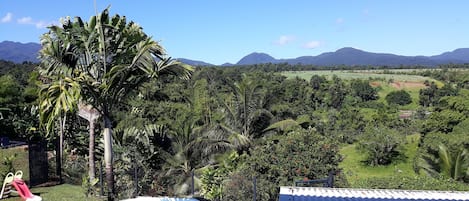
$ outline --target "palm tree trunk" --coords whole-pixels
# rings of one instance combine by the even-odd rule
[[[65,114],[62,119],[62,116],[59,117],[59,133],[60,131],[59,137],[58,148],[56,151],[56,173],[59,178],[59,182],[61,183],[63,182],[62,171],[63,153],[64,135],[65,126],[66,120],[66,114]]]
[[[248,126],[247,123],[248,114],[247,113],[247,108],[248,100],[246,90],[245,88],[243,96],[244,95],[243,99],[244,97],[243,104],[243,113],[244,117],[243,128],[243,134],[247,135],[248,132],[246,131],[248,130],[247,127]]]
[[[56,138],[56,169],[56,177],[57,175],[60,183],[62,182],[62,176],[61,171],[62,173],[61,166],[62,168],[61,159],[61,155],[60,140],[60,136]]]
[[[94,132],[95,127],[94,120],[90,119],[92,121],[89,121],[89,178],[90,184],[94,181],[95,177],[95,161],[94,157],[95,147],[95,130]]]
[[[110,201],[114,200],[115,194],[114,185],[113,164],[113,158],[112,153],[113,155],[112,146],[112,123],[108,115],[103,115],[103,116],[105,128],[104,129],[104,154],[105,164],[106,180],[108,188],[108,201]]]

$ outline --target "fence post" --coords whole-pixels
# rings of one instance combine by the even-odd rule
[[[135,198],[138,194],[138,189],[139,191],[138,186],[138,167],[136,163],[134,165],[134,174],[135,190],[134,196]]]
[[[100,185],[100,195],[103,196],[104,196],[104,189],[103,174],[102,161],[100,161],[99,175]]]
[[[192,196],[194,196],[195,189],[194,184],[195,183],[194,180],[194,170],[192,170],[191,175],[191,180],[192,178],[191,183],[192,183],[191,186],[192,190],[191,188],[192,192]]]
[[[327,184],[329,188],[333,188],[334,184],[334,171],[330,170],[332,171],[329,171],[328,177],[327,180]]]
[[[29,140],[28,143],[28,152],[29,170],[29,174],[30,178],[29,179],[30,183],[29,184],[33,186],[47,182],[49,178],[48,177],[48,159],[46,149],[46,143],[44,140],[36,141]],[[25,171],[27,170],[22,170]]]
[[[254,196],[253,197],[253,201],[256,201],[257,193],[256,178],[254,175],[253,180],[253,192]]]

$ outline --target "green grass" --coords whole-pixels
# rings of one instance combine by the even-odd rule
[[[81,186],[72,185],[68,184],[59,185],[50,187],[42,187],[32,188],[31,191],[33,194],[41,196],[44,201],[69,201],[86,200],[93,201],[104,200],[93,197],[85,197],[84,191]],[[22,146],[6,149],[0,149],[0,161],[3,161],[0,164],[0,173],[1,185],[3,185],[4,177],[2,176],[8,173],[7,167],[3,163],[4,161],[4,157],[12,156],[16,154],[16,156],[13,161],[13,166],[15,170],[23,170],[23,178],[28,184],[29,178],[29,159],[28,155],[27,146]],[[0,200],[2,201],[22,201],[21,197],[14,193],[13,192],[12,197],[5,199]]]
[[[31,189],[31,192],[36,195],[39,195],[45,201],[76,201],[80,200],[95,201],[100,201],[105,199],[101,199],[94,197],[86,197],[83,190],[81,186],[72,185],[68,184],[59,185],[50,187],[45,187],[35,188]],[[23,201],[19,196],[16,195],[7,199],[2,199],[2,201]]]
[[[407,142],[404,146],[404,151],[405,159],[398,161],[386,166],[376,166],[374,167],[365,165],[361,161],[365,160],[365,155],[357,150],[355,144],[345,146],[341,149],[340,153],[344,156],[344,160],[340,163],[339,167],[341,167],[346,176],[349,183],[353,188],[355,183],[361,180],[372,178],[387,177],[397,175],[408,176],[412,177],[417,175],[414,171],[412,166],[413,162],[417,149],[420,135],[417,134],[407,136]]]
[[[29,181],[29,158],[27,148],[27,146],[19,146],[21,147],[17,147],[6,149],[0,149],[0,161],[2,161],[2,163],[0,163],[0,178],[3,184],[4,175],[8,174],[8,170],[7,166],[4,165],[5,159],[5,157],[9,157],[15,155],[16,153],[16,157],[14,157],[13,162],[13,166],[15,170],[19,170],[23,171],[23,180],[28,181]]]
[[[420,76],[416,75],[398,74],[385,74],[384,72],[368,71],[361,71],[341,70],[329,71],[323,70],[318,71],[287,71],[280,73],[288,78],[300,77],[308,81],[314,75],[324,76],[329,79],[335,75],[342,79],[348,80],[355,79],[379,79],[388,80],[392,79],[396,81],[419,82],[424,82],[425,80],[434,81],[440,86],[441,82],[428,77]],[[401,69],[400,73],[406,73]],[[393,71],[389,70],[391,72]]]

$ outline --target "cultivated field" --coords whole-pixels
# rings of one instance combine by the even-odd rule
[[[439,86],[441,83],[440,82],[431,78],[422,76],[405,74],[407,72],[413,72],[413,69],[398,69],[394,70],[355,70],[357,71],[347,70],[325,71],[326,70],[316,71],[288,71],[282,72],[282,76],[283,75],[289,78],[299,77],[308,80],[314,75],[324,76],[330,80],[334,75],[342,79],[348,80],[355,79],[385,80],[387,81],[392,80],[397,82],[412,83],[422,83],[426,80],[436,82]]]

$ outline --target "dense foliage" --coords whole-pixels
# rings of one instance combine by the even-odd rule
[[[420,75],[434,78],[439,81],[427,81],[422,88],[394,89],[389,84],[397,80],[373,79],[347,79],[342,77],[315,75],[308,79],[298,77],[288,78],[277,72],[288,70],[304,70],[319,69],[324,67],[278,64],[263,64],[248,66],[224,67],[197,67],[190,80],[181,80],[171,75],[160,75],[157,79],[147,80],[124,96],[115,97],[118,101],[109,106],[110,123],[113,129],[114,166],[116,177],[116,188],[122,198],[138,195],[152,195],[185,196],[191,194],[193,181],[195,193],[211,200],[252,200],[254,177],[256,182],[258,200],[276,200],[279,185],[292,185],[295,180],[325,178],[329,171],[340,172],[339,163],[345,155],[339,155],[339,148],[348,145],[356,145],[366,156],[363,166],[390,166],[400,162],[413,163],[417,177],[400,176],[357,180],[352,187],[372,188],[467,190],[468,175],[462,171],[465,167],[447,161],[468,162],[463,151],[469,148],[468,126],[469,106],[469,73],[465,70],[437,69],[418,69],[406,71],[387,71],[387,73]],[[51,83],[52,77],[40,76],[31,63],[15,64],[1,61],[0,90],[0,135],[21,139],[36,137],[50,140],[49,148],[57,147],[53,135],[46,135],[46,131],[39,127],[38,98],[38,83]],[[65,176],[75,178],[69,182],[87,181],[87,164],[89,137],[89,123],[70,111],[64,116],[67,120],[64,128]],[[421,133],[417,156],[410,158],[403,155],[402,147],[406,135]],[[95,128],[96,158],[97,166],[103,162],[103,131],[105,127],[102,115]],[[338,186],[349,186],[344,173],[336,179]],[[97,185],[87,184],[88,193],[98,193]],[[59,125],[54,125],[51,132],[58,133]],[[340,66],[329,69],[345,69],[349,67]],[[446,152],[439,147],[446,144]],[[404,110],[409,115],[402,115]]]
[[[398,90],[400,91],[395,91],[391,92],[387,95],[386,96],[386,100],[388,104],[406,105],[411,103],[412,101],[410,94],[404,90]]]
[[[121,197],[129,197],[136,194],[145,195],[191,195],[192,183],[200,196],[214,200],[252,200],[254,176],[257,187],[258,200],[276,199],[279,185],[292,185],[295,180],[324,178],[329,171],[341,171],[338,167],[342,157],[338,152],[342,144],[357,144],[367,157],[363,165],[384,166],[402,161],[413,163],[416,172],[421,174],[416,179],[407,177],[377,178],[355,182],[353,187],[384,188],[430,189],[433,184],[436,189],[464,189],[468,178],[462,171],[453,171],[442,165],[444,160],[440,145],[446,145],[448,159],[455,160],[469,144],[467,118],[469,114],[468,91],[463,84],[448,84],[441,86],[427,81],[428,86],[416,92],[399,90],[392,90],[383,97],[378,96],[383,88],[370,86],[370,82],[389,83],[381,80],[348,80],[337,77],[312,76],[309,81],[299,78],[286,78],[274,72],[263,72],[248,66],[227,68],[211,67],[198,67],[190,80],[182,81],[173,76],[162,76],[158,79],[145,83],[111,109],[115,129],[114,135],[116,187]],[[11,68],[3,74],[0,89],[3,118],[0,122],[2,134],[16,138],[45,135],[44,131],[39,129],[38,114],[34,109],[37,97],[39,74],[27,67],[31,65],[25,62],[23,70]],[[66,177],[76,178],[86,174],[87,167],[83,164],[88,153],[88,123],[70,114],[66,117],[71,120],[65,128],[65,155],[77,157],[74,161],[65,159]],[[402,147],[405,136],[415,132],[423,133],[416,158],[405,158]],[[97,141],[96,158],[99,165],[103,159],[102,131],[105,125],[98,123],[95,128]],[[403,119],[399,116],[401,107],[409,111],[408,96],[413,93],[419,97],[420,108],[411,108],[411,116]],[[339,186],[348,186],[345,177],[338,177]],[[92,194],[97,189],[95,184],[86,185]],[[79,178],[65,180],[69,182],[80,182]],[[135,178],[138,178],[138,188],[135,188]],[[448,74],[452,72],[443,70],[439,73]],[[426,71],[413,72],[424,75]],[[422,188],[417,182],[426,183]],[[458,181],[444,180],[451,178]],[[268,67],[262,71],[270,71]]]
[[[341,156],[338,154],[339,148],[337,143],[332,139],[323,136],[312,130],[306,130],[300,129],[288,133],[284,136],[279,136],[266,139],[266,142],[261,145],[254,148],[251,152],[256,154],[250,155],[240,169],[238,174],[235,172],[230,181],[227,188],[224,189],[224,196],[225,200],[251,200],[252,198],[243,196],[244,190],[244,185],[235,185],[239,180],[239,175],[249,176],[245,179],[249,180],[255,177],[257,184],[257,200],[275,200],[278,196],[278,186],[290,185],[295,181],[307,179],[322,179],[328,176],[329,171],[338,171],[338,164],[341,160]]]

